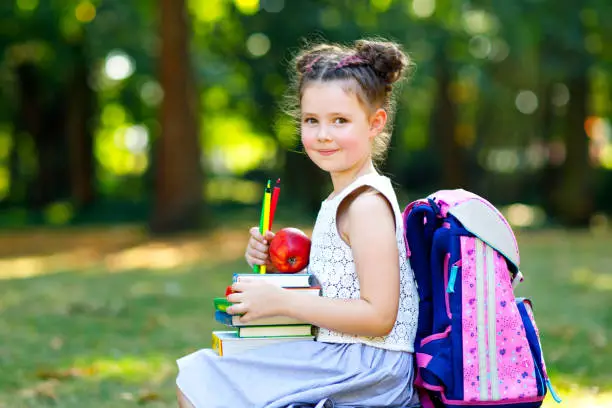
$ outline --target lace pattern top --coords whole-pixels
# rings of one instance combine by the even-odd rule
[[[418,316],[418,295],[413,273],[406,256],[402,217],[394,190],[388,178],[375,173],[371,173],[360,177],[334,197],[324,201],[318,214],[312,234],[312,243],[308,271],[315,275],[322,287],[322,296],[347,299],[360,299],[359,283],[351,248],[339,235],[336,217],[338,208],[343,199],[359,187],[370,186],[385,196],[391,205],[395,216],[397,246],[399,251],[400,279],[400,288],[399,307],[396,321],[389,335],[377,337],[358,336],[337,332],[324,328],[318,328],[317,341],[340,343],[361,343],[385,349],[413,352]]]

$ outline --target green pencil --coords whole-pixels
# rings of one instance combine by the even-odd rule
[[[263,235],[265,231],[264,222],[266,199],[265,201],[266,193],[266,189],[270,182],[270,180],[268,180],[268,182],[264,188],[264,194],[262,200],[262,204],[261,211],[259,228],[260,234],[262,234]],[[254,266],[253,264],[253,272],[256,273],[260,273],[260,265],[255,264]]]

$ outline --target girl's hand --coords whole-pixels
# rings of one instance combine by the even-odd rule
[[[242,315],[239,320],[245,323],[255,319],[266,317],[281,315],[287,291],[276,285],[263,281],[252,279],[254,280],[242,280],[231,285],[234,292],[227,296],[227,300],[235,304],[228,307],[227,312],[232,315]]]
[[[269,258],[269,242],[274,238],[275,234],[270,231],[265,231],[265,237],[260,233],[258,227],[252,227],[249,232],[251,236],[248,243],[245,255],[245,258],[248,264],[252,267],[255,265],[265,265],[269,269],[273,268]]]

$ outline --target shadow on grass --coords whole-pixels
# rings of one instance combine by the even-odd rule
[[[6,400],[7,407],[24,406],[46,406],[45,400],[63,407],[82,406],[83,401],[89,401],[92,406],[122,406],[122,401],[127,406],[140,398],[149,398],[153,402],[173,404],[174,359],[196,349],[210,346],[211,331],[214,327],[212,297],[222,295],[234,272],[245,272],[244,261],[234,261],[186,266],[161,271],[141,270],[111,274],[103,270],[59,273],[3,282],[1,302],[3,318],[0,324],[0,336],[3,340],[0,346],[0,402]]]

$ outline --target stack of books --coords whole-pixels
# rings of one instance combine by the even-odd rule
[[[227,314],[226,309],[231,303],[224,297],[214,298],[215,314],[215,320],[231,329],[223,331],[212,331],[212,348],[221,356],[233,355],[256,348],[276,343],[296,341],[314,338],[312,331],[312,325],[299,320],[284,316],[262,318],[245,323],[240,322],[239,316]],[[312,275],[306,273],[286,274],[234,274],[233,282],[239,281],[243,276],[252,279],[263,279],[289,290],[295,290],[305,294],[320,296],[320,287]]]

